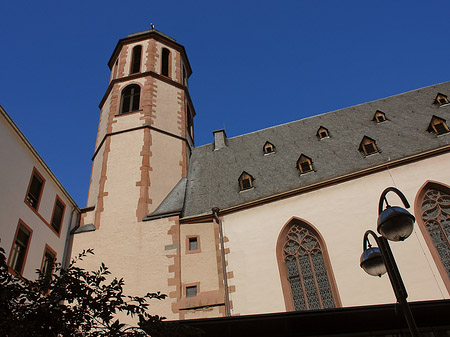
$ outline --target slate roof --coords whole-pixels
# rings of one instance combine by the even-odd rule
[[[194,148],[190,160],[182,218],[209,213],[214,206],[223,209],[316,183],[437,148],[450,144],[450,133],[438,136],[427,131],[431,119],[434,114],[450,123],[450,105],[439,106],[433,103],[437,94],[442,93],[450,97],[450,81],[394,96],[338,110],[227,139],[225,147],[214,151],[214,143]],[[374,139],[380,152],[369,156],[364,156],[359,150],[360,144],[364,136]],[[302,153],[312,159],[314,171],[301,175],[295,164]],[[244,170],[254,178],[252,189],[240,192],[238,178]],[[380,124],[372,120],[377,109],[384,112],[388,120]],[[329,130],[330,137],[320,140],[316,134],[321,125]],[[264,155],[263,147],[267,140],[275,145],[275,153]]]

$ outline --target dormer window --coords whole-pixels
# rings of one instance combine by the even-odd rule
[[[271,143],[267,141],[264,145],[263,148],[263,150],[264,154],[268,154],[276,152],[275,151],[275,146]]]
[[[434,104],[441,105],[449,104],[448,96],[440,93],[438,93],[435,99]]]
[[[385,113],[379,110],[377,110],[374,115],[372,120],[376,122],[377,123],[381,123],[387,120]]]
[[[308,157],[303,154],[302,153],[297,161],[297,168],[300,172],[300,174],[301,174],[313,171],[313,167],[311,158]]]
[[[318,129],[318,130],[316,134],[316,136],[320,139],[329,138],[329,133],[328,129],[322,126]]]
[[[253,188],[253,182],[254,178],[251,175],[244,171],[240,176],[238,180],[239,181],[240,191],[241,191],[247,190]]]
[[[359,151],[363,152],[366,156],[379,152],[375,140],[372,139],[366,136],[364,136],[364,137],[360,144]]]
[[[449,128],[445,120],[436,116],[433,116],[428,127],[427,131],[429,132],[433,132],[437,135],[445,134],[445,133],[449,132]]]

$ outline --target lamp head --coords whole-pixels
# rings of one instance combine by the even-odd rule
[[[361,256],[360,261],[360,265],[363,270],[370,275],[380,277],[387,272],[379,247],[371,247],[365,250],[364,250]]]
[[[377,223],[377,231],[385,238],[392,241],[402,241],[409,237],[413,230],[415,220],[414,216],[409,213],[406,209],[396,206],[392,207],[388,207],[379,215]]]

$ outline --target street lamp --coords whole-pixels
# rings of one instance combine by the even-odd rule
[[[386,194],[389,192],[395,192],[400,198],[406,208],[410,207],[409,203],[401,191],[393,187],[390,187],[385,189],[380,197],[379,204],[379,215],[377,223],[377,231],[382,235],[380,236],[370,230],[366,231],[363,238],[363,252],[360,259],[360,266],[370,275],[380,277],[387,272],[397,300],[400,305],[408,325],[412,337],[419,336],[418,330],[411,312],[407,299],[407,293],[391,250],[387,240],[396,241],[402,241],[409,237],[413,230],[415,219],[406,209],[396,206],[392,207],[387,203]],[[369,235],[375,239],[378,247],[372,247],[369,241]],[[384,201],[387,209],[383,210]]]

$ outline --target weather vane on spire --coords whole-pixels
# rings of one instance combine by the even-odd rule
[[[152,23],[150,23],[151,28],[153,31],[154,27],[154,24]]]

